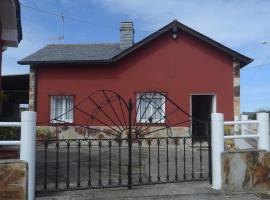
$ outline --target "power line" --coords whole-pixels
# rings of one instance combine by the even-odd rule
[[[258,101],[270,101],[270,98],[257,98],[251,97],[253,98],[248,98],[244,101],[248,101],[246,100],[251,101],[255,101],[253,100]]]
[[[270,64],[270,62],[265,63],[261,64],[248,67],[242,69],[242,70],[246,70],[253,69],[259,67],[265,66]]]
[[[49,11],[45,10],[35,7],[27,5],[20,3],[20,5],[26,8],[40,12],[46,14],[54,16],[60,18],[61,20],[63,16],[65,20],[66,19],[74,21],[78,21],[79,22],[88,24],[92,26],[98,27],[105,28],[113,30],[119,30],[119,28],[117,27],[105,25],[98,24],[88,20],[85,20],[68,16],[64,15],[63,15]],[[136,29],[136,32],[142,32],[146,33],[155,32],[153,31],[155,30],[148,30]],[[156,32],[167,32],[165,31],[155,31]]]
[[[270,58],[270,55],[265,58],[267,59],[264,59],[263,63],[264,64],[262,64],[255,66],[251,67],[254,68],[258,67],[254,73],[249,76],[250,77],[246,80],[248,81],[246,81],[241,85],[244,86],[249,85],[247,84],[251,82],[249,81],[256,76],[255,75],[263,68],[263,66],[269,65],[267,64],[270,64],[268,61],[268,63],[264,63],[265,62]]]
[[[46,14],[54,16],[60,19],[61,21],[61,36],[60,36],[56,38],[51,38],[48,40],[63,40],[64,38],[64,16],[61,14],[59,14],[52,12],[44,10],[34,7],[20,3],[20,6],[22,6],[29,9],[38,11],[43,13]]]
[[[63,18],[66,19],[75,21],[79,21],[80,22],[89,24],[96,27],[108,28],[111,29],[116,30],[116,27],[104,25],[94,23],[88,20],[84,20],[68,16],[60,14],[45,10],[31,6],[20,3],[20,5],[26,8],[40,12],[46,14],[57,17],[61,19]]]
[[[44,10],[34,7],[20,3],[20,6],[22,6],[29,9],[35,10],[41,12],[45,14],[56,16],[60,18],[61,18],[61,15],[57,13],[52,12]]]
[[[86,23],[92,25],[96,27],[107,28],[112,30],[116,30],[118,28],[111,26],[107,26],[93,23],[87,20],[77,19],[79,18],[67,17],[65,15],[65,19],[73,20],[74,21],[78,21],[84,23]]]
[[[248,81],[246,81],[242,84],[241,85],[242,87],[248,85],[249,82],[250,84],[250,80],[253,78],[254,78],[255,75],[261,70],[263,65],[259,66],[255,72],[250,76],[249,77],[247,80]]]

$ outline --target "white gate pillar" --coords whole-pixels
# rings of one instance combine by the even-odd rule
[[[240,126],[239,125],[235,125],[234,128],[235,133],[239,133],[240,129]],[[235,116],[234,119],[236,121],[240,121],[240,117],[239,116]]]
[[[215,189],[221,189],[221,154],[224,150],[224,115],[220,113],[212,113],[211,116],[211,139],[212,145],[211,143],[212,149],[212,188]]]
[[[20,155],[20,159],[26,161],[28,164],[28,200],[34,200],[35,196],[35,156],[36,148],[35,150],[36,142],[36,112],[29,111],[25,111],[21,113],[21,140]]]
[[[248,125],[246,124],[242,124],[241,127],[241,135],[245,135],[246,134],[246,130],[248,127]],[[241,121],[247,121],[248,119],[248,115],[241,115]]]
[[[258,149],[261,149],[269,151],[270,150],[269,143],[269,114],[267,113],[257,113],[257,120],[259,121],[258,128],[258,133],[259,137],[258,142]]]

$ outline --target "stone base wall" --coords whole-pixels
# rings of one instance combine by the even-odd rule
[[[11,200],[27,200],[27,182],[28,170],[27,163],[23,161],[17,160],[0,160],[0,199]]]
[[[121,135],[121,138],[127,138],[128,130],[121,131],[116,127],[109,128],[107,127],[101,126],[91,127],[94,128],[90,130],[82,127],[74,126],[41,126],[37,128],[37,134],[38,138],[42,139],[42,137],[52,138],[67,139],[85,139],[83,138],[92,139],[100,139],[119,138],[120,136]],[[165,128],[162,130],[158,130],[163,128],[160,126],[154,126],[147,128],[145,127],[141,127],[142,132],[141,133],[145,138],[152,137],[166,137],[168,136],[177,137],[179,136],[186,137],[190,136],[189,128],[187,127],[177,127]],[[116,132],[118,131],[120,132],[122,133],[121,134]],[[113,129],[117,130],[117,131],[115,131]]]
[[[253,191],[257,192],[270,194],[270,152],[259,150],[240,150],[236,151],[226,152],[222,153],[222,189],[226,191],[232,192],[245,191]]]
[[[234,89],[233,87],[234,95],[234,116],[239,116],[240,114],[240,62],[238,61],[233,61],[233,85]]]

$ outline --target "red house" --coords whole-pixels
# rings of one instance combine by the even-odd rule
[[[30,80],[30,97],[29,106],[30,110],[36,110],[38,115],[38,122],[48,122],[58,117],[63,121],[78,124],[83,124],[85,120],[84,116],[77,110],[70,109],[91,93],[100,89],[108,89],[116,92],[127,101],[130,97],[134,103],[141,94],[146,97],[151,96],[151,91],[161,91],[183,110],[193,116],[202,120],[206,120],[212,111],[224,113],[226,120],[232,120],[235,115],[239,115],[240,89],[240,69],[250,63],[251,59],[239,53],[176,21],[173,21],[164,27],[138,42],[134,44],[134,31],[132,22],[122,22],[120,32],[120,43],[110,44],[54,44],[48,45],[31,55],[18,62],[22,65],[31,65]],[[139,123],[147,123],[148,116],[155,111],[154,106],[146,107],[142,104],[140,113],[145,113]],[[164,103],[159,109],[166,114],[170,108],[162,96],[156,95],[153,99],[158,106]],[[158,114],[151,123],[165,123]],[[187,116],[179,115],[174,117],[184,121]],[[87,110],[86,106],[81,110]]]

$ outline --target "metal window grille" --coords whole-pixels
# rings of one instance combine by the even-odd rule
[[[163,95],[155,93],[138,93],[137,96],[137,104],[136,108],[138,109],[136,119],[137,117],[137,122],[146,123],[164,123],[165,121],[165,98]]]
[[[66,122],[71,123],[73,122],[73,96],[51,96],[51,112],[50,114],[52,123],[62,123]]]

